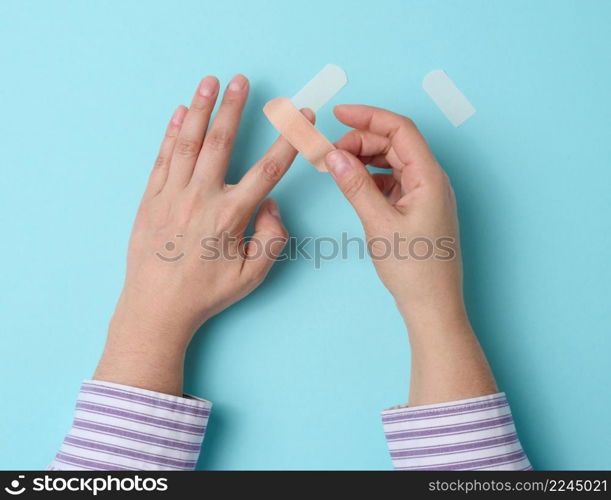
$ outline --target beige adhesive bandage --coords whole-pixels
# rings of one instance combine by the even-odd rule
[[[290,99],[285,97],[278,97],[267,102],[262,110],[272,124],[288,141],[297,150],[311,163],[321,172],[327,171],[324,159],[327,154],[335,149],[322,133],[316,129],[312,123],[298,110]]]

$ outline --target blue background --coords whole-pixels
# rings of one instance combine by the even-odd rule
[[[537,469],[611,469],[610,400],[610,302],[611,70],[611,1],[313,1],[303,2],[200,1],[178,2],[54,2],[1,1],[0,6],[0,169],[1,267],[0,468],[42,468],[49,462],[68,429],[80,380],[91,375],[103,345],[106,326],[122,283],[126,244],[136,207],[168,117],[178,103],[188,103],[198,80],[206,74],[217,74],[225,84],[236,71],[250,76],[252,92],[234,156],[231,178],[238,178],[272,141],[275,133],[260,111],[266,99],[293,94],[329,61],[344,66],[351,82],[332,102],[362,102],[406,113],[418,123],[454,183],[459,203],[466,274],[466,293],[472,320],[501,386],[508,393],[526,451]],[[324,262],[320,271],[305,259],[278,265],[260,289],[206,325],[189,350],[186,389],[215,403],[199,467],[209,469],[386,469],[390,467],[378,411],[407,399],[410,354],[402,322],[370,262],[353,259]],[[361,235],[357,218],[328,175],[320,175],[300,158],[275,191],[289,229],[296,237]],[[444,69],[474,104],[478,114],[455,130],[420,87],[423,76],[432,69]],[[346,128],[333,119],[330,105],[319,113],[319,128],[336,140]]]

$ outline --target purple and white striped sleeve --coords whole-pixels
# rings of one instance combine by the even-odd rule
[[[394,470],[533,470],[523,450],[516,432],[510,408],[504,392],[491,395],[451,402],[411,407],[404,405],[390,408],[382,412],[382,419]]]
[[[113,383],[87,379],[81,386],[72,427],[53,461],[49,466],[48,470],[193,470],[196,465],[211,409],[211,402],[189,396],[179,397]]]

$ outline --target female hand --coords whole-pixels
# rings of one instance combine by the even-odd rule
[[[410,405],[454,400],[496,392],[494,380],[468,321],[462,294],[462,273],[455,199],[449,180],[414,124],[408,118],[382,109],[359,105],[342,105],[335,108],[336,118],[353,129],[335,143],[338,150],[328,154],[325,162],[341,190],[353,206],[362,221],[376,269],[382,281],[394,297],[408,328],[412,350],[412,371]],[[392,173],[371,175],[363,164],[369,164],[390,169]]]
[[[249,293],[260,284],[285,245],[287,237],[276,203],[271,199],[263,200],[287,170],[297,153],[281,136],[236,185],[226,185],[225,176],[249,88],[249,82],[243,75],[236,75],[225,91],[220,107],[210,127],[211,116],[219,91],[219,81],[211,76],[204,78],[196,91],[189,109],[182,106],[176,110],[169,124],[136,217],[129,245],[126,280],[110,325],[106,347],[94,378],[174,394],[182,393],[182,365],[186,348],[194,332],[208,319]],[[254,220],[254,234],[249,245],[243,243],[244,232],[257,207],[263,201]]]

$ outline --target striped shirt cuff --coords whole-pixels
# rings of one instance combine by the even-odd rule
[[[491,395],[446,403],[409,407],[402,405],[382,411],[382,420],[393,465],[396,470],[533,470],[523,450],[516,432],[510,408],[504,392]]]
[[[54,460],[49,466],[48,470],[193,470],[196,465],[212,405],[207,401],[189,396],[179,397],[113,383],[87,379],[82,385],[76,406],[75,417],[71,428]]]

